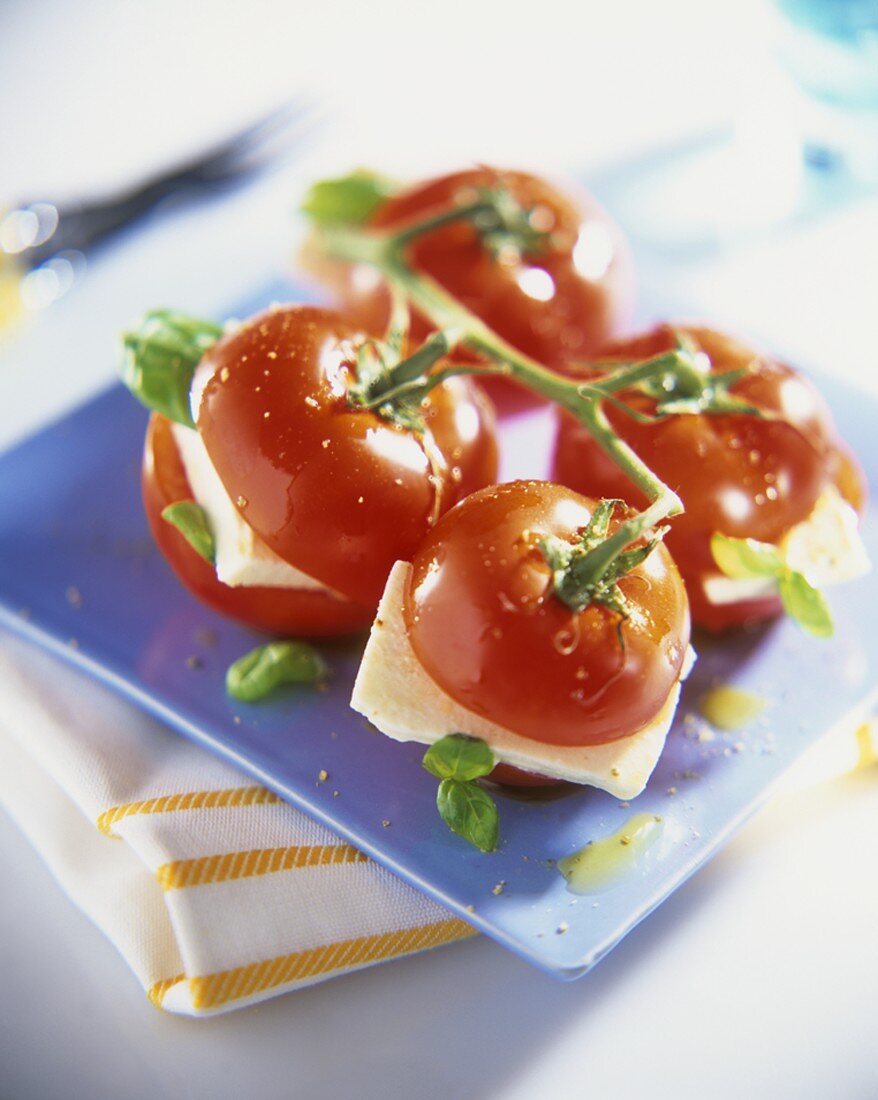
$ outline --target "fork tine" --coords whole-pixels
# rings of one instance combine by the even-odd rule
[[[199,182],[220,181],[228,173],[236,175],[235,167],[251,147],[257,147],[264,142],[265,136],[277,131],[289,133],[291,137],[294,126],[298,123],[305,130],[309,114],[308,105],[291,99],[198,155],[178,163],[173,167],[146,181],[144,188],[161,187],[170,189],[190,181]]]
[[[226,142],[192,168],[188,177],[199,182],[219,183],[229,181],[249,173],[254,173],[305,138],[315,119],[317,104],[312,101],[287,101],[238,134],[236,139]]]

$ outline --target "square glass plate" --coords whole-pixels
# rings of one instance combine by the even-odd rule
[[[0,621],[114,687],[180,732],[216,751],[493,938],[557,977],[574,978],[585,972],[706,860],[768,795],[774,783],[807,748],[840,723],[864,717],[874,704],[878,679],[878,636],[870,616],[878,606],[877,574],[830,592],[837,633],[828,643],[808,638],[789,622],[720,640],[694,639],[700,653],[662,757],[645,792],[628,807],[600,790],[580,790],[551,801],[525,801],[499,794],[501,848],[486,856],[447,831],[435,809],[436,781],[420,767],[422,746],[397,744],[380,736],[347,706],[364,639],[322,646],[334,673],[329,691],[293,690],[260,705],[239,705],[224,693],[226,666],[258,642],[257,635],[206,610],[180,587],[151,542],[139,499],[139,465],[147,413],[117,385],[0,457]],[[593,896],[573,895],[555,862],[621,826],[637,811],[661,817],[657,839],[611,887]],[[505,422],[503,433],[505,476],[543,476],[552,422],[544,411]],[[697,714],[697,699],[718,681],[764,697],[766,708],[749,726],[731,733],[708,731]],[[838,426],[874,479],[878,469],[875,400],[832,384]],[[863,530],[873,560],[878,560],[878,516],[870,509]],[[239,309],[242,316],[293,289],[272,286]]]

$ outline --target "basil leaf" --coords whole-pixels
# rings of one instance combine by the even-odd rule
[[[233,663],[226,673],[226,690],[232,697],[244,702],[254,702],[262,699],[284,684],[312,684],[324,678],[328,673],[328,668],[317,652],[309,644],[299,641],[281,641],[258,647]]]
[[[487,744],[482,740],[462,734],[453,734],[444,737],[437,741],[428,749],[423,758],[422,764],[424,768],[439,779],[450,778],[463,781],[469,781],[489,774],[493,769],[495,763],[493,753]]]
[[[780,576],[779,592],[786,613],[791,617],[808,633],[819,638],[827,638],[832,636],[834,629],[829,608],[821,592],[812,586],[801,573],[786,569]]]
[[[727,576],[734,578],[761,577],[777,576],[784,568],[782,559],[776,547],[771,544],[749,539],[737,539],[715,532],[711,538],[710,546],[713,557],[720,570]]]
[[[319,225],[363,225],[381,204],[398,190],[397,184],[387,178],[365,170],[358,170],[344,177],[319,181],[310,188],[302,205],[302,212]]]
[[[162,519],[172,525],[182,534],[189,544],[204,560],[211,564],[215,564],[215,544],[213,535],[205,510],[193,501],[180,501],[166,507],[161,513]]]
[[[204,354],[222,335],[223,329],[217,324],[168,310],[154,310],[146,315],[138,328],[123,334],[124,352],[122,378],[135,397],[148,407],[172,420],[190,427],[195,427],[190,408],[189,393],[193,372]]]
[[[497,808],[491,796],[474,782],[465,782],[451,778],[444,778],[440,784],[437,794],[437,807],[440,815],[450,829],[481,850],[487,853],[496,849],[499,833],[499,818]]]

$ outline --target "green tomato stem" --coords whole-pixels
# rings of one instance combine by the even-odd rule
[[[361,402],[360,407],[367,409],[377,409],[384,405],[409,397],[422,399],[434,389],[450,378],[457,376],[475,375],[483,377],[493,375],[504,375],[503,371],[484,366],[470,365],[457,365],[436,371],[432,371],[422,379],[381,390],[377,395]]]
[[[462,221],[471,221],[480,215],[494,212],[494,204],[481,200],[469,204],[453,207],[434,216],[404,227],[393,234],[393,240],[396,247],[401,249],[418,237],[450,224]]]
[[[407,383],[419,378],[434,364],[460,342],[461,334],[458,330],[446,329],[433,333],[411,356],[394,366],[387,374],[386,385],[382,387],[387,392],[398,389]]]
[[[581,383],[552,372],[504,340],[430,277],[411,268],[404,255],[405,232],[379,235],[341,227],[323,230],[325,250],[337,259],[368,264],[378,267],[393,287],[407,295],[408,299],[440,329],[454,331],[465,345],[498,364],[502,373],[573,414],[586,428],[598,444],[652,502],[647,509],[623,523],[609,540],[595,551],[595,568],[604,560],[604,567],[629,544],[662,519],[683,512],[682,502],[613,430],[596,397],[582,392]],[[677,351],[654,359],[649,369],[639,363],[611,379],[612,389],[620,388],[635,376],[655,378],[665,366],[674,368],[682,357]],[[471,373],[498,373],[496,368],[474,368]],[[394,387],[404,379],[392,377]],[[418,377],[406,371],[406,379]]]
[[[684,351],[674,350],[643,360],[630,363],[615,364],[616,369],[588,383],[590,388],[605,394],[613,394],[632,387],[640,383],[653,380],[665,373],[673,373],[676,378],[689,369],[691,361]]]

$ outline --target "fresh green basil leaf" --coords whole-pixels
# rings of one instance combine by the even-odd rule
[[[195,368],[205,353],[222,335],[223,329],[217,324],[168,310],[154,310],[146,315],[138,328],[123,334],[124,355],[122,370],[123,382],[144,405],[178,423],[194,428],[189,399],[190,385]]]
[[[441,780],[437,794],[437,807],[440,815],[450,829],[481,850],[487,852],[495,851],[499,834],[499,816],[495,803],[489,794],[474,782],[466,782],[451,778]]]
[[[791,570],[786,570],[780,575],[779,592],[786,613],[792,618],[808,633],[819,638],[830,638],[834,631],[831,615],[825,599],[820,591],[812,586],[801,573]]]
[[[487,775],[493,770],[495,763],[493,753],[485,741],[462,734],[451,734],[440,739],[430,746],[423,758],[422,764],[424,768],[439,779],[449,778],[464,781],[468,781]]]
[[[710,544],[713,557],[720,570],[726,575],[733,578],[766,577],[778,576],[783,569],[783,561],[776,547],[771,544],[749,539],[737,539],[718,533],[713,533]]]
[[[215,561],[215,542],[208,518],[203,508],[193,501],[180,501],[166,507],[161,513],[162,519],[176,528],[184,537],[192,548],[206,561],[213,565]]]
[[[302,205],[302,212],[319,225],[363,225],[381,204],[398,190],[398,186],[387,178],[366,170],[358,170],[344,177],[319,181],[310,188]]]
[[[279,687],[286,684],[312,684],[324,678],[328,673],[328,668],[317,652],[309,644],[298,641],[279,641],[255,648],[230,666],[226,676],[226,689],[231,696],[243,702],[256,702],[266,697]]]

